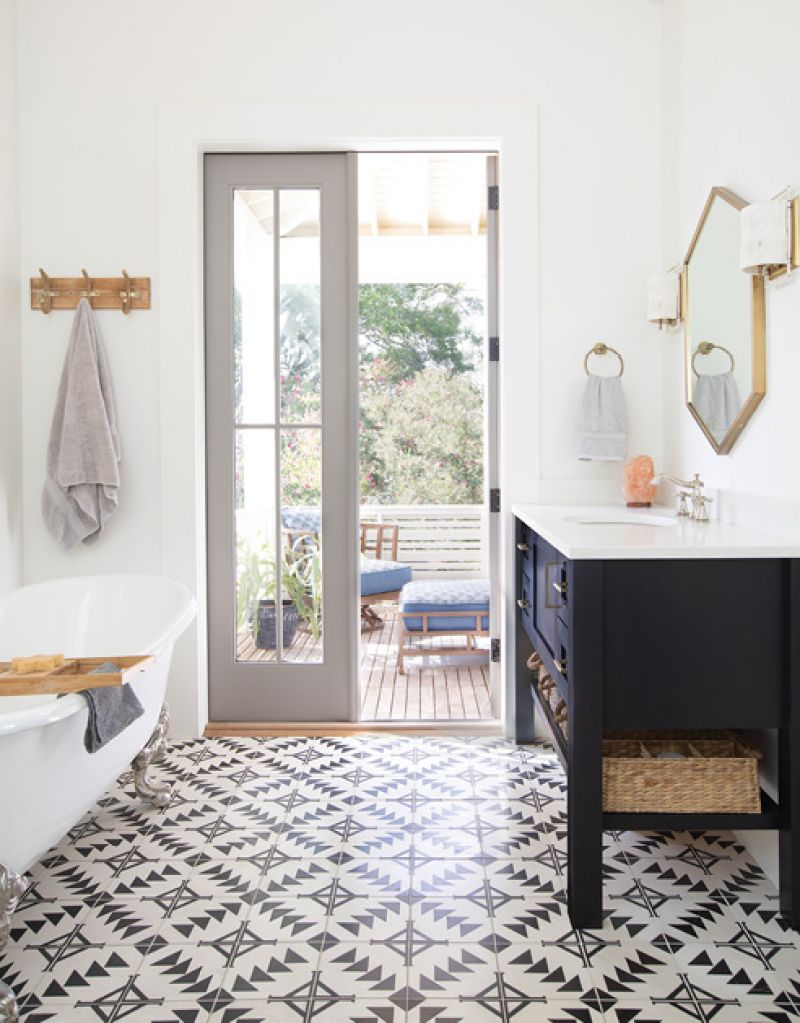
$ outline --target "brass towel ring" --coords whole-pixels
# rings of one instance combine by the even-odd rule
[[[602,342],[597,342],[586,354],[584,360],[584,368],[587,375],[589,375],[588,361],[591,355],[595,355],[602,356],[610,353],[617,356],[620,364],[619,377],[623,376],[624,370],[624,360],[620,353],[615,349]]]
[[[707,341],[703,341],[698,344],[697,348],[693,354],[691,362],[693,372],[699,376],[695,363],[696,358],[698,354],[702,355],[706,355],[710,354],[712,350],[717,349],[727,354],[730,360],[730,370],[732,373],[735,369],[735,360],[733,355],[726,347]]]

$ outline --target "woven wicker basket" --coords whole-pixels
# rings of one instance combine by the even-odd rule
[[[603,743],[603,808],[610,812],[759,813],[761,809],[758,768],[761,751],[743,744],[735,735],[707,738],[696,732],[691,739],[664,734],[659,738],[605,739]],[[682,759],[658,759],[658,753],[682,753]]]

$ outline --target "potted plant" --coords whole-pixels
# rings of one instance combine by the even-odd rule
[[[320,635],[322,589],[321,570],[321,554],[316,537],[304,536],[301,541],[284,552],[283,590],[290,596],[306,627],[316,642]]]
[[[277,636],[276,579],[275,558],[269,544],[255,538],[245,537],[239,541],[237,552],[237,624],[240,628],[247,622],[250,626],[255,646],[259,649],[273,650],[277,648]],[[294,641],[299,621],[299,614],[291,598],[283,598],[281,611],[282,631],[282,644],[284,648],[290,647]]]
[[[278,617],[276,605],[277,577],[274,552],[269,544],[256,538],[244,537],[239,541],[237,553],[237,624],[240,628],[247,622],[250,626],[255,646],[259,649],[277,649],[277,625]],[[282,566],[282,647],[289,648],[294,641],[301,617],[316,641],[320,633],[321,574],[319,546],[306,544],[302,548],[286,550]]]

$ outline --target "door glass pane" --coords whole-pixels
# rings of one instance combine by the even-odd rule
[[[275,423],[275,299],[274,192],[270,190],[235,190],[234,195],[234,298],[233,302],[234,376],[234,406],[236,423]]]
[[[320,339],[320,198],[318,189],[284,189],[280,190],[237,190],[234,194],[234,345],[237,591],[237,660],[315,663],[322,662],[321,412]],[[276,535],[277,503],[280,498],[280,533]],[[277,318],[274,302],[277,293],[281,307]],[[276,322],[280,328],[278,351],[275,342]],[[278,357],[280,374],[277,390],[275,374]],[[276,422],[276,397],[280,406],[280,422]],[[281,460],[276,462],[276,433]],[[276,253],[275,231],[280,239]]]
[[[321,430],[315,426],[299,429],[281,429],[281,515],[284,571],[283,578],[284,597],[291,600],[297,619],[297,631],[291,642],[284,645],[283,660],[307,663],[319,663],[323,660],[322,616]]]
[[[321,414],[320,378],[320,192],[315,189],[282,189],[280,193],[280,340],[281,418],[284,423],[319,423]]]
[[[237,660],[276,660],[278,641],[275,619],[277,549],[276,544],[276,472],[275,431],[270,428],[236,430],[235,435],[236,616]]]

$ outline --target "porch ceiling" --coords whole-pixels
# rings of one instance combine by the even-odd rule
[[[444,235],[453,236],[478,236],[486,233],[486,155],[481,153],[368,153],[359,155],[358,221],[360,234],[375,237]],[[294,190],[281,192],[281,237],[312,237],[318,234],[318,195],[313,191]],[[267,233],[272,233],[274,222],[272,190],[240,190],[238,194]]]

